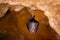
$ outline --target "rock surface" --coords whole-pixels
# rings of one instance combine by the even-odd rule
[[[45,13],[46,16],[48,17],[49,21],[50,24],[53,29],[60,35],[60,5],[56,5],[56,7],[55,5],[53,9],[53,7],[48,9]]]
[[[44,13],[48,18],[49,19],[49,22],[51,26],[60,35],[60,27],[59,27],[60,26],[60,23],[59,22],[60,22],[60,0],[57,1],[57,0],[2,0],[0,1],[0,4],[4,3],[4,4],[6,3],[9,4],[9,10],[10,8],[13,8],[13,10],[18,11],[21,10],[23,7],[29,7],[32,10],[34,9],[35,10],[38,9],[44,11],[45,13]],[[0,17],[4,16],[6,12],[8,10],[8,7],[7,6],[4,7],[4,6],[1,6],[0,9],[1,12],[0,12]],[[23,6],[23,7],[18,7],[18,6]],[[1,9],[2,7],[3,9]],[[3,10],[3,9],[5,9]]]
[[[31,34],[28,30],[26,23],[30,20],[30,16],[29,11],[25,8],[23,9],[22,10],[18,12],[12,11],[8,11],[6,15],[2,18],[0,20],[0,32],[7,32],[7,37],[8,35],[7,39],[10,40],[58,40],[59,37],[56,33],[50,26],[48,22],[48,21],[47,17],[43,14],[45,12],[38,10],[36,10],[35,13],[36,13],[35,18],[39,23],[38,29],[36,33],[35,34]],[[4,37],[3,39],[5,40]],[[6,37],[6,36],[5,35],[5,37]],[[59,38],[59,40],[60,40],[60,39]]]

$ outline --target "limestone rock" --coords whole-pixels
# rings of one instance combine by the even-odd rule
[[[8,10],[9,8],[7,5],[3,4],[1,4],[0,7],[0,18],[4,16]]]
[[[0,3],[1,5],[0,6],[0,17],[4,16],[9,8],[7,7],[9,6],[3,5],[1,3],[6,3],[10,5],[13,5],[11,8],[16,11],[18,11],[22,9],[23,7],[24,5],[24,7],[28,7],[32,10],[36,10],[37,9],[41,10],[45,12],[44,14],[48,17],[49,21],[50,24],[53,29],[60,35],[60,26],[59,28],[60,24],[59,21],[60,23],[60,0],[56,1],[58,0],[1,0]],[[20,5],[22,5],[22,6],[21,8]],[[17,7],[17,5],[18,5],[18,6]],[[15,7],[14,8],[14,6],[15,6]]]
[[[53,7],[48,8],[48,9],[45,13],[46,16],[48,17],[50,25],[60,36],[60,5],[56,5],[56,7],[55,5],[53,9]]]

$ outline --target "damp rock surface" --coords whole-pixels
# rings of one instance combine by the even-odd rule
[[[51,7],[46,11],[45,15],[48,17],[49,21],[50,24],[53,29],[60,35],[60,5],[56,5],[56,6]],[[54,7],[54,8],[53,9],[53,7]]]
[[[38,31],[34,34],[29,33],[28,29],[27,28],[26,23],[29,21],[30,17],[29,11],[25,8],[23,10],[19,12],[9,11],[6,16],[0,19],[0,31],[7,31],[8,36],[7,39],[10,40],[58,40],[59,37],[53,29],[49,26],[47,17],[43,14],[44,12],[38,10],[38,12],[36,9],[35,14],[36,12],[35,19],[36,19],[40,22],[39,23]],[[56,36],[57,36],[57,37],[56,38]],[[5,40],[5,39],[4,38],[4,40]]]

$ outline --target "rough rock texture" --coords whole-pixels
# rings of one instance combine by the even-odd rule
[[[51,7],[53,8],[50,7],[45,13],[46,16],[48,17],[49,21],[50,24],[53,29],[60,35],[60,5],[56,5],[56,6],[53,7],[55,8]]]
[[[38,9],[44,11],[45,13],[44,14],[49,18],[49,22],[52,28],[60,35],[60,27],[59,27],[60,26],[60,23],[59,23],[60,22],[60,13],[59,13],[60,12],[60,0],[57,1],[57,0],[2,0],[0,1],[0,4],[5,3],[9,4],[9,8],[12,8],[13,10],[18,11],[21,10],[23,7],[29,7],[31,10],[35,10]],[[4,8],[4,10],[3,9],[0,9],[0,10],[3,10],[3,11],[0,12],[0,15],[2,15],[1,17],[6,13],[6,8],[7,8],[7,6],[6,7],[0,7],[0,8]],[[22,5],[23,7],[21,7]],[[2,13],[2,12],[4,12]],[[20,6],[20,7],[19,7]],[[57,15],[58,15],[58,16]]]
[[[9,8],[8,5],[4,4],[0,4],[0,18],[5,15]]]
[[[18,8],[21,9],[20,7],[14,7],[14,6],[19,6],[17,5],[21,6],[28,7],[32,9],[33,10],[39,9],[40,10],[46,11],[46,9],[50,6],[56,5],[60,4],[60,0],[56,1],[58,0],[1,0],[0,3],[0,4],[4,3],[8,4],[13,7],[16,8],[17,8],[16,11]],[[15,5],[13,6],[11,5]]]
[[[47,17],[43,14],[45,12],[38,10],[35,11],[36,15],[35,16],[35,20],[36,18],[39,23],[38,29],[36,33],[35,34],[31,34],[28,30],[26,23],[30,20],[30,16],[29,11],[25,8],[23,9],[20,11],[19,12],[9,11],[7,13],[4,17],[0,19],[0,32],[6,32],[8,34],[2,39],[7,40],[58,40],[59,37],[56,33],[50,26],[48,22],[48,21]],[[5,39],[4,39],[7,35],[8,37]],[[60,39],[59,38],[59,40],[60,40]]]

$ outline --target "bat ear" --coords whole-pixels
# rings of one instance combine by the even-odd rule
[[[8,5],[4,4],[0,4],[0,18],[1,18],[5,15],[9,8]]]

